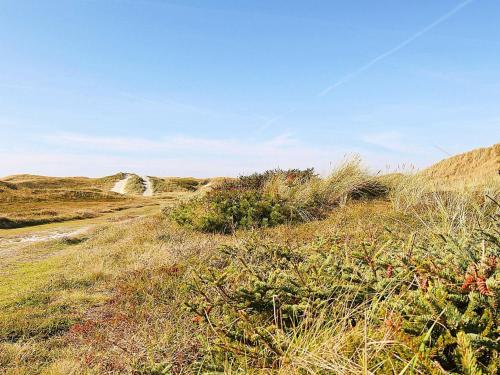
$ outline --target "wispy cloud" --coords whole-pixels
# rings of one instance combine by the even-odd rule
[[[325,96],[335,89],[350,81],[362,73],[368,70],[376,64],[403,49],[436,27],[450,18],[472,2],[475,0],[465,0],[446,13],[395,46],[389,49],[370,60],[359,68],[337,80],[336,82],[320,91],[317,95],[319,97]],[[261,129],[265,129],[290,114],[296,112],[299,108],[293,108],[289,110],[273,117],[267,120],[261,127]]]
[[[156,139],[136,137],[119,137],[97,136],[74,133],[57,133],[44,137],[45,142],[80,155],[74,158],[83,158],[87,155],[91,159],[120,160],[112,165],[123,167],[117,170],[137,171],[142,173],[164,175],[185,174],[206,176],[224,174],[233,175],[278,167],[286,168],[299,167],[316,167],[321,172],[326,172],[330,164],[342,158],[349,151],[341,147],[331,148],[315,146],[305,143],[291,134],[285,133],[262,139],[206,138],[181,135],[167,136]],[[111,168],[101,169],[109,173]],[[101,168],[98,162],[94,167]]]
[[[344,76],[333,84],[327,87],[318,94],[318,96],[324,96],[326,95],[336,88],[348,82],[357,76],[383,60],[401,50],[439,25],[447,20],[469,4],[475,0],[465,0],[451,10],[435,20],[400,43],[375,57],[356,70]]]
[[[99,136],[75,133],[57,133],[42,137],[46,145],[41,145],[39,137],[36,152],[31,148],[22,149],[15,147],[0,151],[0,160],[10,160],[0,166],[0,176],[18,173],[32,173],[46,175],[76,175],[99,176],[112,174],[120,171],[161,176],[193,176],[202,177],[222,175],[233,176],[279,167],[284,168],[300,168],[315,167],[319,173],[325,174],[330,171],[331,167],[348,155],[359,154],[373,170],[383,169],[387,164],[394,165],[408,159],[414,160],[414,153],[421,151],[407,146],[411,143],[401,134],[396,132],[366,134],[362,139],[366,144],[379,146],[377,148],[344,146],[338,143],[328,145],[317,142],[307,143],[291,134],[285,133],[262,139],[203,138],[183,135],[167,136],[158,139],[134,137]],[[426,154],[419,154],[419,159],[427,164]]]
[[[423,151],[415,146],[415,142],[409,142],[402,133],[394,131],[389,131],[385,132],[366,134],[361,137],[362,141],[368,144],[377,146],[390,151],[401,153],[408,153],[415,154],[420,153]]]
[[[290,134],[284,133],[274,137],[259,140],[253,139],[211,138],[194,137],[182,135],[166,136],[155,140],[153,139],[137,137],[121,137],[97,136],[75,133],[58,133],[44,136],[45,140],[54,144],[63,145],[74,147],[81,147],[92,150],[121,151],[143,153],[149,153],[153,151],[189,151],[195,153],[204,152],[218,154],[230,154],[234,156],[242,156],[257,155],[261,153],[273,152],[278,153],[281,151],[296,147],[301,147],[300,142]]]

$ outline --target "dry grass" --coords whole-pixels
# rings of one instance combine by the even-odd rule
[[[221,245],[236,245],[257,239],[295,246],[311,243],[332,236],[347,249],[381,235],[387,225],[400,234],[424,230],[427,224],[417,218],[394,209],[390,202],[375,200],[351,202],[336,209],[326,220],[310,222],[295,226],[282,226],[257,231],[238,231],[232,236],[202,234],[178,227],[162,216],[154,216],[127,223],[103,225],[73,244],[57,241],[27,247],[5,267],[0,276],[0,365],[8,374],[165,373],[192,373],[196,371],[195,362],[204,357],[210,334],[182,307],[189,297],[188,285],[199,268],[208,261]],[[299,326],[294,330],[292,342],[283,356],[282,363],[273,373],[284,374],[318,373],[357,374],[377,373],[381,358],[391,358],[392,349],[401,345],[384,324],[377,302],[352,308],[348,302],[339,299],[313,322]],[[241,362],[227,362],[225,373],[269,373],[273,372],[243,366]],[[357,323],[353,328],[352,319],[355,315]],[[27,285],[17,290],[13,285]]]
[[[196,191],[204,186],[209,183],[210,179],[204,179],[188,177],[167,177],[163,178],[155,177],[151,177],[153,188],[156,194],[168,193],[177,191],[192,192]]]
[[[195,325],[181,308],[186,292],[183,283],[186,266],[200,262],[199,256],[214,248],[218,241],[214,236],[196,236],[173,227],[159,216],[138,220],[132,223],[102,226],[79,243],[68,246],[61,241],[29,246],[22,253],[41,254],[26,261],[13,261],[0,276],[0,316],[0,367],[18,373],[38,373],[45,371],[64,374],[68,366],[81,373],[88,369],[102,373],[139,371],[140,367],[149,367],[167,362],[174,366],[184,366],[194,358],[189,353],[196,350]],[[27,282],[28,287],[17,290],[7,286]]]
[[[202,355],[204,331],[182,307],[188,296],[187,285],[195,270],[223,244],[238,244],[253,237],[252,232],[242,231],[233,236],[210,235],[184,230],[159,215],[124,224],[111,224],[99,227],[74,244],[69,245],[62,241],[31,245],[23,250],[18,259],[4,265],[7,272],[0,274],[0,314],[3,318],[0,322],[0,365],[9,373],[37,373],[66,374],[69,369],[77,373],[136,373],[142,371],[188,371],[193,362]],[[305,243],[329,232],[342,231],[346,241],[353,241],[380,229],[377,222],[381,215],[387,215],[386,221],[397,223],[399,214],[391,213],[389,204],[383,202],[350,204],[338,210],[326,221],[312,222],[299,226],[282,226],[262,231],[262,236],[283,243]],[[20,289],[8,287],[19,283],[27,286]],[[296,347],[291,350],[290,355],[300,350]],[[33,254],[28,260],[23,254]]]
[[[500,143],[487,148],[480,148],[458,155],[445,159],[421,172],[423,176],[428,178],[447,187],[452,186],[457,184],[475,186],[489,184],[496,181],[498,182],[500,170]]]
[[[126,174],[120,173],[113,175],[100,178],[74,177],[51,177],[23,174],[4,177],[0,181],[6,182],[16,186],[19,189],[47,190],[55,189],[59,190],[63,189],[68,190],[92,190],[109,191],[116,182],[124,178]]]
[[[288,181],[287,176],[278,174],[272,177],[264,186],[264,193],[272,197],[284,200],[290,203],[297,211],[302,216],[305,221],[314,219],[317,214],[310,209],[312,207],[316,209],[331,209],[336,206],[343,205],[350,199],[354,198],[369,197],[380,197],[386,193],[385,189],[382,184],[378,183],[376,178],[370,175],[367,170],[362,167],[361,159],[357,158],[347,159],[334,168],[326,178],[313,178],[307,181],[296,183]]]
[[[135,195],[143,195],[146,189],[145,181],[139,176],[134,174],[133,174],[129,176],[129,178],[125,187],[125,192],[126,194]]]
[[[395,209],[417,218],[430,228],[437,229],[446,233],[454,233],[458,231],[467,231],[478,222],[478,218],[484,216],[486,212],[490,212],[495,206],[495,201],[500,195],[500,179],[484,181],[480,184],[465,184],[461,181],[450,182],[451,180],[444,186],[440,180],[435,180],[424,174],[416,174],[414,175],[400,175],[393,179],[389,195]]]

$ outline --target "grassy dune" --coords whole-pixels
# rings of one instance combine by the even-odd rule
[[[95,217],[101,214],[136,206],[140,204],[129,197],[119,195],[109,191],[115,182],[123,178],[123,173],[112,176],[94,179],[81,177],[69,178],[63,178],[26,175],[19,175],[7,177],[0,181],[0,228],[11,228]]]
[[[168,177],[164,178],[155,177],[151,178],[154,192],[157,194],[167,193],[177,191],[195,191],[208,183],[210,179],[200,179],[188,177]]]
[[[498,185],[441,191],[419,176],[393,176],[381,187],[380,179],[369,176],[356,162],[339,167],[327,178],[298,178],[297,172],[275,173],[261,180],[258,174],[238,181],[226,181],[192,201],[159,214],[125,223],[107,223],[78,238],[22,246],[0,260],[0,368],[11,374],[97,374],[240,373],[298,374],[309,373],[361,374],[496,373],[498,362],[498,250],[500,246]],[[214,226],[198,226],[187,220],[177,220],[179,208],[184,215],[205,216]],[[232,212],[230,236],[225,229],[226,213]],[[297,221],[294,212],[307,212]]]
[[[125,193],[128,194],[135,195],[139,195],[139,196],[143,194],[146,188],[145,187],[143,179],[137,175],[133,174],[134,175],[131,175],[125,187]]]
[[[446,186],[469,185],[474,186],[494,183],[500,173],[500,143],[487,148],[481,148],[448,158],[424,170],[421,174],[426,177],[437,183],[443,184]]]

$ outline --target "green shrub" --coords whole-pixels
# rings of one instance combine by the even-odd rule
[[[241,176],[235,180],[228,180],[217,186],[210,192],[204,196],[183,204],[173,210],[172,217],[179,223],[206,232],[229,233],[237,229],[248,229],[273,226],[280,224],[300,222],[323,218],[333,208],[351,199],[360,199],[378,197],[387,193],[385,186],[371,177],[361,168],[359,158],[344,163],[337,168],[326,179],[319,178],[312,169],[301,170],[295,169],[285,171],[278,169],[248,176]]]
[[[415,248],[414,252],[407,252],[400,260],[400,266],[410,271],[413,276],[413,280],[392,304],[399,312],[402,319],[401,339],[411,347],[415,353],[414,361],[419,361],[430,370],[442,369],[466,374],[495,373],[498,362],[498,342],[499,318],[498,312],[499,294],[498,249],[500,249],[500,237],[497,226],[493,226],[488,229],[480,228],[470,236],[452,237],[444,235],[433,241],[426,241],[424,246]]]
[[[250,175],[244,175],[240,176],[235,180],[228,180],[216,186],[215,190],[232,190],[236,189],[241,190],[262,190],[268,181],[271,179],[279,176],[286,180],[287,183],[291,184],[304,183],[318,177],[313,168],[309,168],[304,170],[296,169],[283,170],[281,169],[268,170],[261,173],[254,173]]]
[[[242,190],[228,190],[226,191],[212,191],[202,198],[192,200],[192,201],[182,204],[171,212],[171,217],[180,224],[186,225],[203,232],[209,232],[230,233],[237,229],[248,229],[272,226],[293,221],[297,219],[293,211],[285,203],[263,195],[259,192],[254,190],[240,191]]]
[[[498,331],[499,327],[498,304],[498,250],[500,246],[498,227],[495,222],[483,226],[472,234],[457,237],[439,236],[431,238],[402,238],[390,231],[368,242],[362,242],[347,250],[337,238],[320,239],[296,248],[259,240],[252,240],[239,247],[223,247],[191,285],[192,297],[187,306],[210,330],[206,359],[202,365],[206,370],[221,371],[231,362],[235,368],[280,368],[285,364],[290,347],[297,346],[297,330],[306,337],[312,328],[317,332],[344,324],[347,318],[352,330],[359,324],[367,324],[368,313],[376,317],[365,330],[381,337],[381,342],[392,342],[390,351],[377,351],[371,359],[380,365],[381,373],[403,372],[409,369],[422,373],[441,373],[445,371],[468,374],[495,373],[498,362]],[[345,346],[343,355],[352,358],[361,349],[354,344]]]

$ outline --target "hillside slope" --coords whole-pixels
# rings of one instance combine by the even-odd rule
[[[500,143],[487,148],[479,148],[445,159],[422,171],[422,175],[429,177],[438,182],[449,183],[463,182],[469,184],[482,184],[490,182],[497,178],[500,168]]]

